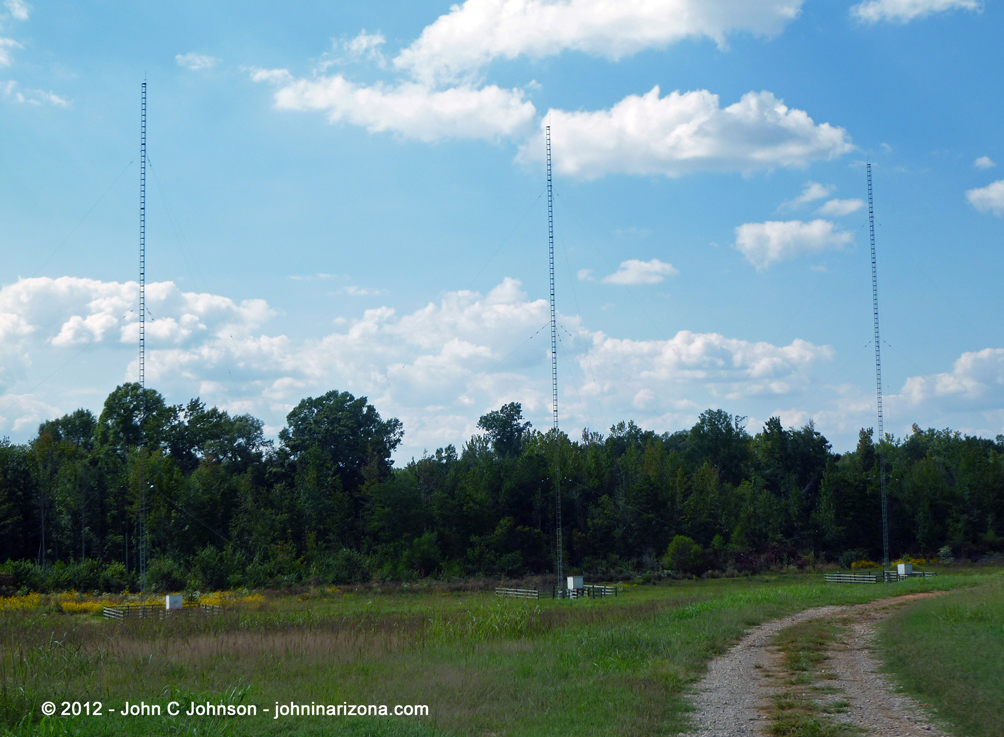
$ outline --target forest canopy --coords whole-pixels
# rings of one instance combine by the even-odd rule
[[[622,421],[602,433],[585,429],[579,439],[533,429],[516,401],[481,416],[476,434],[458,451],[452,444],[395,469],[390,458],[404,435],[398,419],[383,419],[366,398],[335,391],[299,402],[275,442],[265,437],[261,420],[207,407],[198,399],[172,406],[157,392],[132,383],[115,388],[98,417],[84,409],[41,424],[34,440],[22,445],[0,442],[0,562],[0,589],[138,590],[140,513],[146,524],[149,590],[172,590],[277,585],[309,581],[344,583],[425,577],[514,576],[550,573],[555,568],[556,466],[561,469],[561,513],[565,566],[594,576],[654,570],[670,564],[689,574],[711,569],[740,571],[816,561],[881,560],[880,466],[887,488],[891,554],[933,555],[948,546],[957,558],[1004,550],[1004,436],[993,440],[915,426],[907,438],[875,438],[872,429],[861,429],[855,450],[838,455],[812,424],[787,429],[773,416],[756,435],[748,433],[745,420],[720,409],[707,409],[691,429],[659,434]]]

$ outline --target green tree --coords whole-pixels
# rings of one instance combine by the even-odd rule
[[[124,461],[130,448],[142,446],[152,448],[169,448],[177,430],[179,408],[167,405],[163,398],[157,391],[148,388],[144,390],[138,383],[129,383],[118,386],[106,399],[95,432],[96,445],[113,451]]]
[[[364,470],[374,462],[381,478],[389,476],[391,469],[390,456],[404,437],[401,422],[395,418],[384,421],[365,397],[357,398],[347,392],[332,391],[320,397],[303,399],[287,416],[287,427],[280,431],[279,438],[295,458],[310,449],[317,449],[323,454],[346,489],[356,489],[364,482]]]
[[[480,417],[477,425],[480,429],[484,430],[497,455],[505,457],[517,456],[521,452],[524,441],[531,431],[531,422],[523,422],[521,403],[513,402],[504,405],[498,410],[490,412]]]
[[[701,414],[697,423],[690,431],[690,452],[692,456],[691,465],[697,467],[707,460],[717,470],[722,480],[733,485],[738,485],[745,477],[750,454],[750,437],[745,428],[746,417],[732,416],[723,410],[708,409]]]

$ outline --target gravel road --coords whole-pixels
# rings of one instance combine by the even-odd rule
[[[770,723],[766,710],[777,687],[771,676],[780,670],[780,653],[770,646],[773,636],[792,625],[812,619],[835,617],[850,621],[850,633],[846,640],[836,645],[827,664],[827,670],[833,669],[836,679],[825,683],[840,690],[835,697],[850,704],[848,711],[833,718],[859,726],[866,734],[935,737],[946,737],[946,733],[931,723],[921,708],[910,698],[894,691],[888,679],[879,673],[879,665],[868,649],[875,635],[875,624],[905,603],[934,594],[916,594],[854,606],[830,606],[811,609],[761,625],[749,631],[737,645],[724,655],[712,661],[705,676],[699,683],[691,700],[694,709],[693,722],[697,737],[742,737],[767,734]]]

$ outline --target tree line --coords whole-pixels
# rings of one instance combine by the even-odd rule
[[[658,434],[621,421],[604,434],[586,429],[577,440],[557,431],[538,432],[524,418],[517,402],[481,416],[476,434],[458,451],[452,444],[396,469],[390,460],[404,433],[398,419],[383,419],[366,398],[336,391],[298,403],[275,442],[265,437],[261,420],[208,407],[198,399],[170,406],[159,393],[132,383],[119,386],[107,398],[99,417],[84,409],[41,424],[36,437],[25,445],[0,441],[0,561],[0,589],[137,590],[140,551],[139,518],[145,520],[148,590],[209,589],[318,581],[340,583],[437,577],[542,575],[555,569],[556,467],[560,469],[563,558],[567,567],[600,577],[660,569],[668,563],[694,573],[710,569],[743,571],[781,565],[882,558],[880,473],[887,487],[890,546],[893,555],[930,555],[948,545],[957,557],[1004,550],[1004,435],[992,440],[915,426],[907,438],[878,438],[863,428],[854,451],[838,455],[812,424],[788,429],[774,416],[753,436],[742,418],[709,408],[689,430]],[[692,540],[681,554],[681,538]]]

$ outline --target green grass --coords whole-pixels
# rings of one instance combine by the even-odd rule
[[[220,616],[119,622],[42,610],[0,614],[0,733],[98,735],[270,735],[274,734],[459,735],[673,734],[689,727],[686,689],[701,675],[708,660],[733,645],[747,627],[805,608],[826,604],[853,604],[885,596],[975,584],[981,577],[954,577],[870,586],[824,586],[817,576],[785,576],[630,587],[623,596],[602,600],[499,601],[490,593],[426,589],[313,593],[309,596],[272,596],[257,609],[230,611]],[[125,701],[163,704],[217,701],[272,707],[277,702],[428,704],[429,718],[358,717],[251,717],[241,718],[112,716],[41,719],[42,701],[98,700],[117,708]]]
[[[916,604],[889,618],[881,628],[880,641],[887,668],[905,689],[922,703],[930,705],[938,716],[954,726],[954,732],[975,737],[998,737],[1004,734],[1004,579],[997,577],[984,586],[955,592]]]

